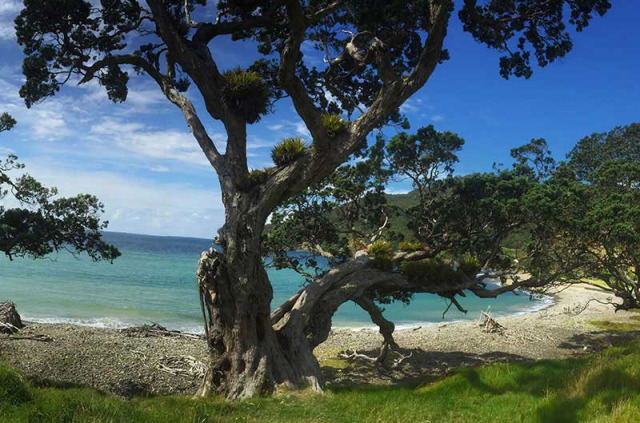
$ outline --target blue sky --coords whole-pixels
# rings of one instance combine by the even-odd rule
[[[59,95],[27,111],[18,95],[21,79],[21,51],[15,40],[12,21],[20,8],[19,0],[1,0],[0,5],[0,112],[8,110],[18,121],[18,127],[0,137],[0,154],[15,152],[27,166],[27,170],[45,184],[57,186],[65,196],[87,191],[96,194],[104,203],[111,230],[148,234],[211,237],[224,220],[217,178],[203,157],[177,109],[166,101],[153,83],[144,77],[132,77],[128,103],[112,105],[98,84],[66,87]],[[510,148],[523,144],[532,138],[546,138],[555,155],[561,159],[582,136],[640,120],[640,26],[636,24],[640,11],[640,2],[633,0],[617,0],[605,18],[596,18],[587,29],[574,37],[574,50],[565,58],[535,72],[531,80],[501,79],[498,70],[499,54],[475,42],[469,34],[462,32],[460,23],[454,14],[446,44],[453,58],[438,68],[426,86],[402,107],[414,128],[433,123],[437,129],[454,131],[467,140],[456,170],[460,173],[490,170],[493,162],[508,162]],[[269,149],[285,136],[309,136],[288,101],[281,101],[274,112],[250,128],[249,152],[252,167],[270,166]],[[222,40],[213,46],[214,56],[222,69],[249,64],[255,56],[252,47]],[[201,114],[214,140],[223,148],[225,138],[220,125]],[[391,191],[404,192],[409,188],[405,182],[391,186]],[[195,93],[191,92],[196,105],[202,105]]]

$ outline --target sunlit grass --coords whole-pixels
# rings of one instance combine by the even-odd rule
[[[640,316],[632,316],[629,318],[634,320],[634,322],[617,322],[605,320],[591,320],[589,323],[599,329],[607,331],[623,332],[634,331],[640,331],[640,322],[636,322],[639,320]]]
[[[444,378],[417,388],[376,386],[334,389],[323,395],[283,395],[271,398],[261,398],[231,404],[216,398],[202,400],[180,397],[139,398],[127,401],[88,389],[66,389],[36,388],[29,385],[14,371],[5,366],[0,366],[0,420],[4,423],[22,422],[119,423],[155,422],[205,423],[210,422],[308,422],[438,423],[482,423],[511,422],[534,423],[627,423],[640,421],[640,340],[623,347],[613,348],[601,353],[565,360],[549,360],[532,363],[502,364],[459,370]],[[10,402],[6,398],[6,392],[18,392]]]

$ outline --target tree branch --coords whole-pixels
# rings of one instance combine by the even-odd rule
[[[172,82],[169,78],[162,74],[150,63],[141,57],[134,55],[118,55],[114,56],[109,56],[97,61],[90,66],[84,68],[85,74],[79,84],[84,84],[91,80],[97,72],[106,67],[114,64],[121,65],[126,64],[141,68],[155,80],[169,101],[176,105],[182,112],[189,127],[206,157],[210,163],[218,173],[226,173],[224,159],[218,151],[213,141],[209,136],[201,121],[198,116],[192,103],[188,98],[180,93],[171,86]]]

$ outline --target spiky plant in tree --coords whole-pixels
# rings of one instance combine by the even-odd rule
[[[304,141],[299,137],[294,138],[286,138],[273,148],[271,152],[271,158],[275,165],[279,167],[283,167],[291,164],[304,155],[306,146]]]

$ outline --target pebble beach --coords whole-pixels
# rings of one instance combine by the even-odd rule
[[[573,286],[555,294],[555,302],[546,308],[515,316],[496,318],[504,330],[487,333],[477,321],[435,324],[397,330],[394,335],[400,349],[390,356],[392,366],[384,366],[356,358],[343,358],[355,352],[373,357],[378,354],[382,338],[375,330],[367,329],[358,330],[336,329],[315,352],[324,370],[328,385],[419,383],[447,373],[457,368],[492,363],[564,358],[596,351],[621,343],[637,335],[633,332],[606,332],[593,325],[596,320],[627,322],[634,313],[626,312],[615,313],[612,305],[605,303],[611,299],[609,294],[595,287]],[[28,323],[19,335],[24,339],[0,339],[0,360],[22,371],[27,378],[40,385],[72,387],[90,387],[127,398],[139,395],[192,395],[197,389],[207,357],[206,343],[201,337],[189,336],[154,337],[115,329],[105,329],[62,324]]]

